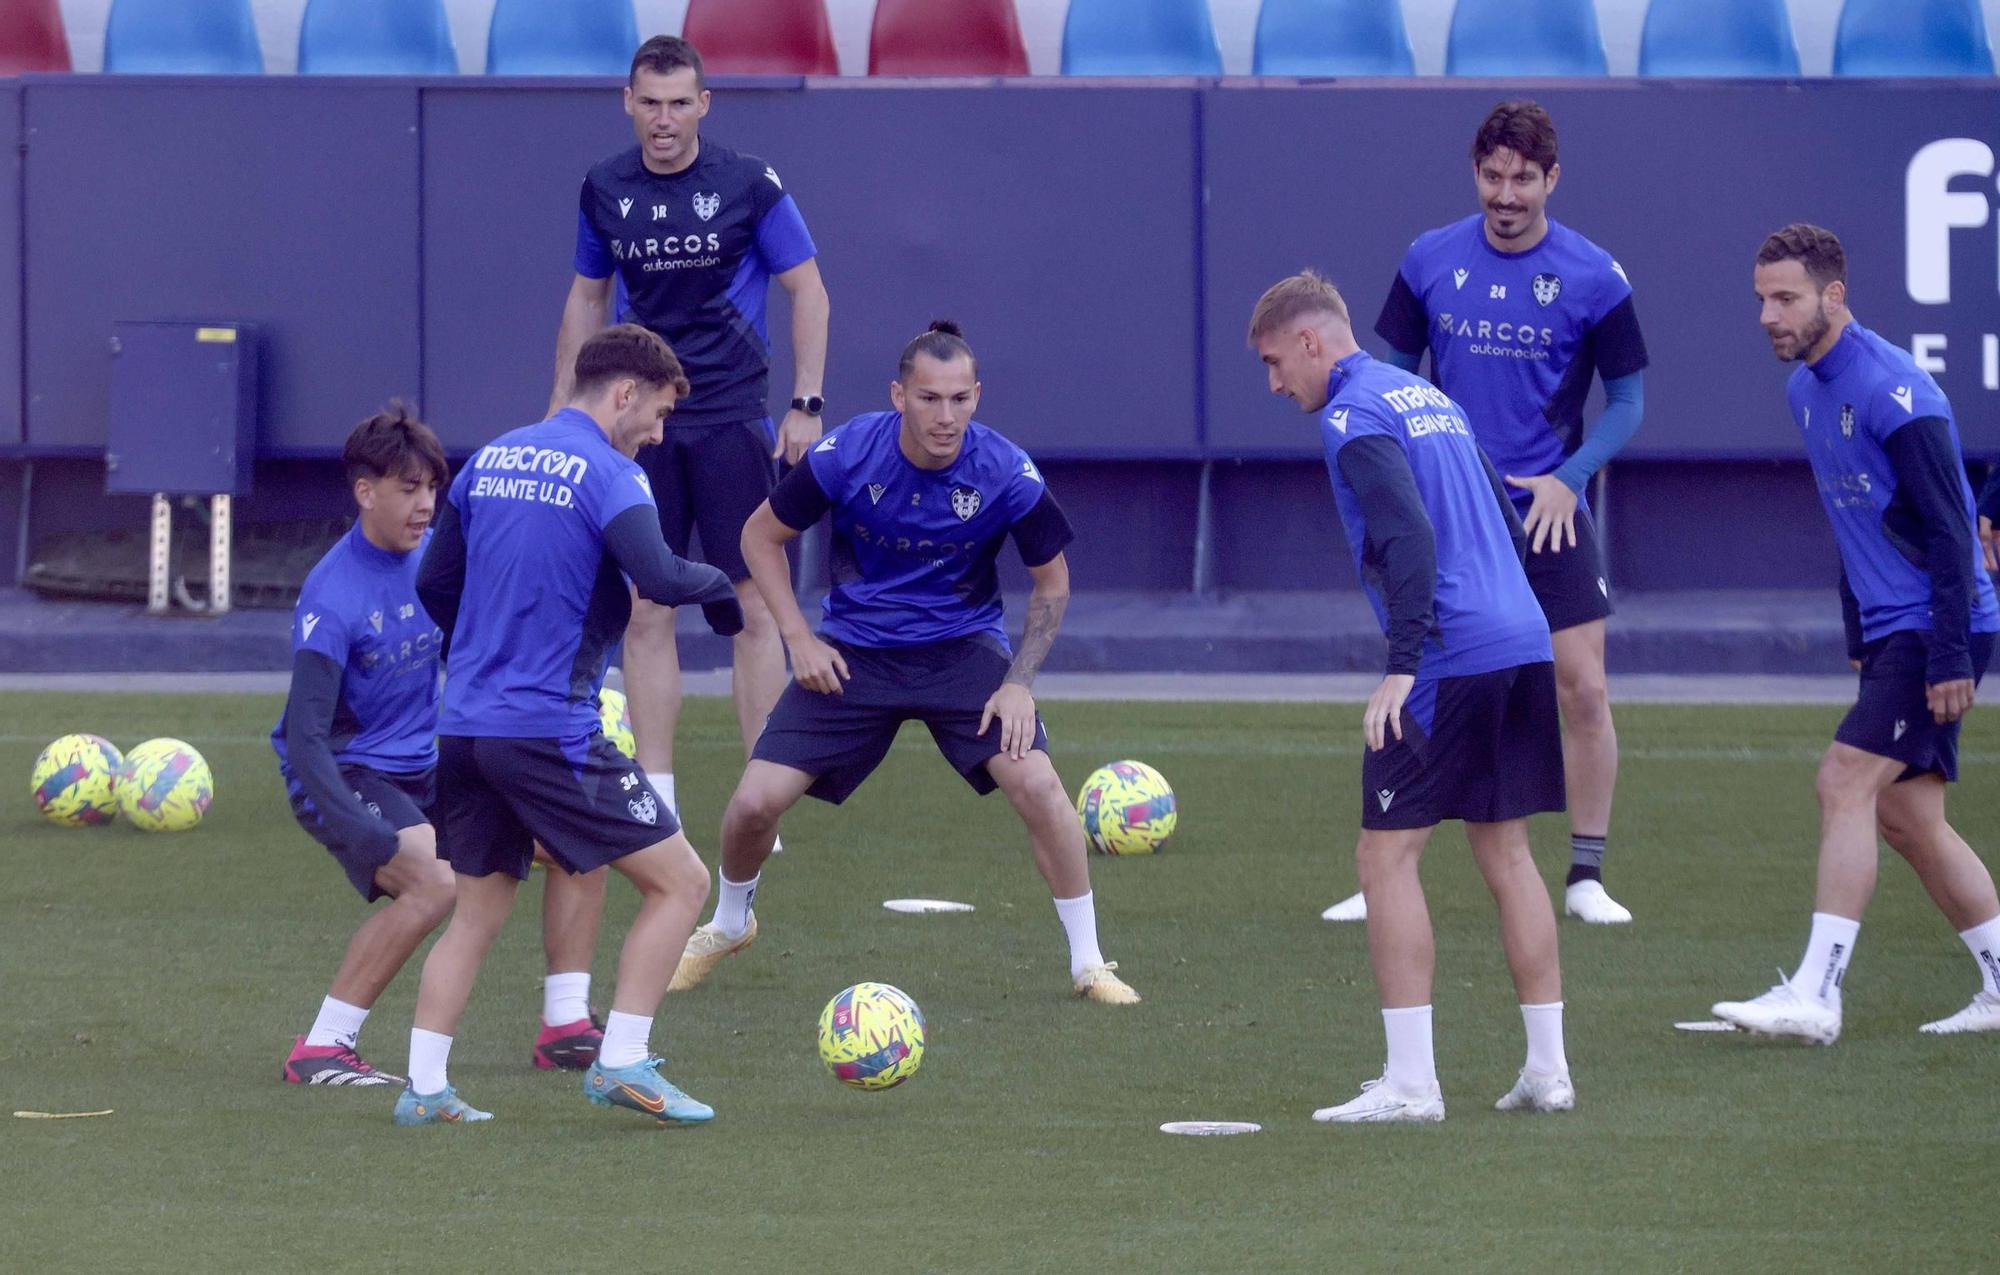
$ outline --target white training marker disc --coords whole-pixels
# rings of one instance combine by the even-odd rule
[[[914,898],[887,899],[883,904],[884,908],[895,912],[911,914],[973,912],[976,908],[970,904],[945,900]]]
[[[1165,1133],[1190,1136],[1225,1136],[1258,1132],[1262,1129],[1258,1123],[1234,1121],[1174,1121],[1161,1124],[1160,1131]]]
[[[1732,1024],[1718,1019],[1675,1022],[1674,1027],[1679,1031],[1702,1033],[1722,1033],[1733,1032],[1738,1029]]]

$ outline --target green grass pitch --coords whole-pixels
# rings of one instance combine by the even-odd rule
[[[673,1077],[720,1112],[710,1127],[664,1131],[585,1104],[574,1076],[527,1065],[539,1007],[538,885],[531,883],[485,970],[454,1050],[453,1082],[497,1120],[479,1127],[393,1128],[390,1090],[305,1090],[276,1080],[292,1035],[305,1029],[362,908],[329,859],[291,823],[264,735],[279,709],[274,696],[1,696],[0,1087],[8,1110],[117,1110],[108,1119],[0,1124],[0,1270],[439,1270],[967,1271],[1991,1269],[2000,1256],[1993,1178],[2000,1038],[1920,1038],[1916,1025],[1959,1008],[1976,989],[1970,960],[1906,868],[1888,855],[1848,983],[1847,1036],[1831,1051],[1672,1031],[1715,999],[1758,993],[1800,954],[1810,907],[1816,822],[1811,775],[1838,708],[1622,707],[1625,759],[1609,862],[1611,882],[1639,919],[1623,931],[1561,927],[1577,1113],[1532,1119],[1489,1110],[1518,1068],[1523,1043],[1490,906],[1456,831],[1439,833],[1424,866],[1439,942],[1436,1035],[1450,1120],[1438,1127],[1328,1129],[1308,1117],[1377,1072],[1383,1052],[1361,928],[1321,923],[1318,909],[1351,889],[1360,711],[1355,706],[1055,703],[1046,709],[1065,780],[1123,755],[1156,763],[1179,790],[1182,830],[1157,858],[1092,861],[1105,948],[1147,1001],[1121,1010],[1072,1000],[1058,923],[1004,802],[974,799],[914,728],[846,809],[803,804],[760,890],[761,941],[696,992],[669,998],[654,1034]],[[43,824],[25,794],[30,762],[44,741],[76,729],[131,743],[165,733],[191,740],[212,762],[219,795],[205,827],[181,837]],[[930,1050],[914,1082],[881,1095],[848,1091],[826,1075],[813,1052],[816,1014],[833,991],[866,978],[904,987],[927,1012]],[[713,863],[719,813],[741,759],[726,703],[690,701],[678,771],[695,841]],[[1991,862],[2000,848],[2000,711],[1969,720],[1954,821]],[[400,1069],[415,989],[414,965],[391,987],[361,1038],[365,1053]],[[634,894],[615,881],[593,999],[602,1005]],[[1168,1138],[1161,1121],[1198,1118],[1260,1121],[1264,1132],[1231,1139]],[[902,894],[970,900],[973,915],[898,917],[879,904]],[[1550,818],[1534,830],[1552,886],[1567,859],[1565,825]]]

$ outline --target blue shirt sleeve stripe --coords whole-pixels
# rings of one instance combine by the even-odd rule
[[[574,258],[574,269],[579,276],[595,279],[602,279],[613,275],[614,265],[608,249],[583,210],[579,208],[577,237]]]
[[[757,254],[762,260],[770,274],[781,274],[815,257],[816,247],[793,199],[787,193],[758,222],[755,232]]]

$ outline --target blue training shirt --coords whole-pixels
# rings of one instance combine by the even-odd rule
[[[603,530],[619,513],[655,502],[646,476],[637,464],[617,451],[588,414],[566,407],[547,420],[509,432],[478,450],[456,476],[447,497],[457,514],[465,545],[464,587],[450,642],[439,734],[458,736],[567,739],[589,734],[600,726],[596,697],[610,649],[622,634],[631,612],[628,584],[604,546]]]
[[[858,416],[829,433],[808,454],[806,466],[832,514],[832,587],[823,607],[821,631],[825,637],[866,648],[907,647],[984,634],[1007,646],[996,560],[1004,538],[1013,533],[1030,567],[1052,561],[1072,537],[1035,464],[1021,448],[976,420],[968,424],[959,457],[944,470],[925,470],[910,462],[900,449],[901,413],[884,411]],[[774,511],[796,528],[817,518],[819,501],[806,502],[801,513],[789,477],[772,500]]]
[[[1925,568],[1922,547],[1890,531],[1891,511],[1897,500],[1899,480],[1884,446],[1891,435],[1910,421],[1935,417],[1946,422],[1956,457],[1963,452],[1950,404],[1931,376],[1904,350],[1851,321],[1820,361],[1795,368],[1788,383],[1788,400],[1795,423],[1800,428],[1849,583],[1859,605],[1863,640],[1871,641],[1897,631],[1932,630],[1933,581]],[[1968,599],[1972,633],[2000,632],[2000,614],[1993,585],[1984,568],[1977,536],[1970,537],[1972,587]],[[1959,462],[1957,480],[1968,529],[1975,517],[1972,491]]]
[[[1582,439],[1582,413],[1594,372],[1610,381],[1643,370],[1648,359],[1623,270],[1607,252],[1551,217],[1544,239],[1526,252],[1507,253],[1493,247],[1484,233],[1484,214],[1476,214],[1420,235],[1408,249],[1375,331],[1397,351],[1414,356],[1431,349],[1434,381],[1464,410],[1480,444],[1501,474],[1523,477],[1551,474]],[[1509,488],[1509,495],[1524,512],[1533,500],[1530,492]]]
[[[336,762],[396,774],[420,773],[435,766],[439,703],[438,661],[444,637],[418,599],[415,584],[424,546],[407,553],[390,552],[367,540],[358,521],[308,573],[293,615],[292,650],[321,654],[342,670],[330,741]],[[270,737],[288,782],[293,778],[284,738],[284,714]]]
[[[762,420],[767,412],[768,340],[766,306],[769,279],[814,258],[817,251],[799,211],[773,167],[762,161],[703,139],[694,163],[677,174],[657,174],[646,168],[637,145],[591,168],[581,187],[574,269],[581,276],[599,279],[618,276],[618,320],[643,324],[667,340],[683,364],[691,386],[666,427]]]
[[[1336,503],[1368,598],[1387,634],[1390,614],[1380,591],[1370,579],[1363,553],[1368,534],[1359,499],[1337,464],[1340,450],[1357,439],[1386,435],[1402,447],[1434,535],[1436,560],[1435,630],[1424,642],[1417,678],[1421,681],[1483,673],[1553,659],[1549,628],[1517,553],[1510,523],[1464,413],[1445,393],[1419,377],[1358,351],[1337,363],[1329,378],[1329,400],[1320,417],[1322,440]]]

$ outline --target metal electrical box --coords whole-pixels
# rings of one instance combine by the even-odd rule
[[[254,326],[240,323],[117,322],[111,344],[110,415],[106,446],[106,489],[108,493],[241,496],[251,493],[256,439],[257,340]]]

